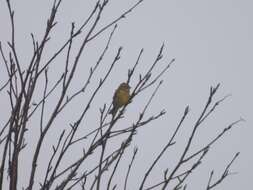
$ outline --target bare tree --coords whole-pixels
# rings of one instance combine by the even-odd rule
[[[6,78],[1,76],[0,97],[7,97],[10,110],[8,118],[4,118],[6,122],[0,127],[0,148],[1,152],[0,173],[0,189],[6,189],[15,190],[21,187],[28,190],[37,189],[45,190],[53,189],[57,190],[66,189],[119,189],[121,185],[124,190],[128,189],[129,174],[135,169],[133,164],[138,153],[138,147],[134,148],[132,156],[129,160],[129,164],[123,161],[127,149],[131,148],[131,141],[138,136],[137,131],[144,126],[165,115],[165,109],[148,117],[146,112],[162,83],[162,77],[174,62],[174,58],[162,66],[164,44],[160,49],[153,62],[150,61],[149,69],[140,73],[137,70],[145,49],[140,50],[135,63],[129,69],[125,81],[132,86],[130,100],[127,105],[123,106],[113,118],[109,113],[111,106],[111,102],[105,103],[100,109],[99,122],[90,125],[94,126],[93,130],[80,135],[79,131],[87,120],[86,116],[96,101],[96,97],[111,76],[112,71],[121,58],[122,47],[118,48],[108,69],[102,63],[110,48],[111,42],[119,21],[123,19],[145,1],[139,0],[111,22],[101,25],[102,14],[107,7],[109,0],[98,0],[85,21],[80,26],[73,22],[70,28],[69,37],[65,39],[50,57],[44,53],[47,46],[52,40],[51,33],[57,25],[56,17],[63,0],[54,0],[46,25],[43,38],[38,40],[31,34],[33,53],[25,65],[20,59],[16,39],[16,26],[13,2],[6,0],[6,8],[9,14],[11,31],[10,40],[0,42],[1,62],[1,69],[5,69]],[[198,130],[206,120],[227,97],[216,100],[215,96],[220,88],[220,84],[210,88],[209,95],[202,111],[193,126],[185,147],[177,161],[172,168],[161,171],[164,177],[159,182],[152,181],[149,177],[165,153],[180,140],[179,132],[189,113],[189,106],[186,107],[174,132],[150,166],[144,171],[138,189],[142,190],[157,189],[187,189],[186,179],[202,164],[211,147],[243,119],[240,119],[228,125],[208,143],[203,145],[198,151],[191,150],[193,140],[196,136]],[[107,30],[111,30],[103,50],[92,67],[88,68],[89,74],[85,76],[79,76],[76,71],[82,61],[81,57],[86,50],[88,44],[96,44],[97,37],[102,35],[107,36]],[[48,142],[46,139],[53,129],[59,126],[57,119],[64,117],[64,112],[71,109],[70,106],[73,101],[84,94],[88,94],[85,105],[78,112],[78,118],[73,118],[71,123],[66,123],[59,128],[60,132],[54,135],[56,143]],[[147,89],[154,89],[142,110],[138,110],[138,118],[134,120],[130,118],[127,120],[132,120],[132,124],[121,129],[115,127],[124,121],[126,110],[129,104],[134,103],[136,97],[143,93]],[[230,163],[226,166],[223,174],[218,180],[213,181],[213,170],[207,180],[207,190],[213,189],[225,179],[230,174],[230,167],[239,154],[238,151]],[[60,65],[62,72],[55,81],[51,80],[49,72],[60,56],[64,57],[65,63]],[[122,177],[122,182],[114,182],[114,177],[117,173],[120,164],[126,167],[126,172]],[[78,90],[71,88],[75,77],[86,80]],[[21,155],[31,164],[27,171],[21,171],[20,160]],[[39,134],[35,141],[29,138],[33,128],[38,129]],[[42,147],[52,147],[47,155],[42,155]],[[121,137],[116,146],[111,147],[110,141]],[[103,67],[103,73],[101,78],[96,77],[96,72]],[[69,157],[74,149],[78,149],[81,154]],[[23,155],[24,150],[29,148],[33,152],[29,155]],[[20,175],[27,175],[27,183],[20,180]],[[37,166],[44,166],[41,172]],[[34,118],[38,121],[39,125],[33,122]],[[76,41],[82,42],[77,46]],[[55,100],[50,103],[52,96]]]

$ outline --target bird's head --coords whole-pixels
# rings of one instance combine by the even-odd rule
[[[126,83],[124,82],[120,84],[119,88],[122,89],[130,90],[130,86]]]

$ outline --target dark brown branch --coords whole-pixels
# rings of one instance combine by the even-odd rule
[[[124,186],[124,190],[127,190],[127,184],[130,172],[134,161],[137,153],[138,152],[138,148],[135,148],[134,151],[131,162],[130,163],[128,167],[127,173],[125,179]]]
[[[114,174],[115,174],[120,162],[124,152],[122,150],[119,155],[116,163],[111,174],[107,184],[107,189],[109,190],[111,185]],[[121,147],[120,149],[122,149]]]
[[[186,162],[193,158],[202,152],[207,148],[210,147],[222,137],[224,136],[224,134],[231,130],[234,126],[235,126],[240,122],[245,120],[242,119],[240,119],[236,121],[231,123],[230,125],[229,123],[229,126],[223,129],[223,131],[219,133],[216,137],[205,146],[198,151],[197,151],[191,155],[184,159],[184,162]]]
[[[221,183],[226,178],[230,175],[233,174],[229,172],[231,166],[235,160],[236,160],[240,153],[238,151],[230,162],[226,167],[223,173],[219,179],[212,184],[211,183],[214,172],[213,170],[210,174],[210,175],[207,186],[206,190],[208,190],[212,189]]]
[[[63,137],[65,133],[65,131],[64,129],[60,136],[58,140],[58,142],[56,146],[53,146],[53,153],[50,159],[47,167],[46,176],[45,175],[43,186],[41,183],[41,189],[49,189],[50,185],[50,183],[48,183],[47,178],[48,180],[48,176],[50,172],[51,171],[53,166],[52,165],[53,159],[55,158],[56,154],[60,147],[60,145],[62,141]]]
[[[61,183],[57,189],[60,189],[66,186],[69,181],[73,178],[74,174],[78,169],[82,163],[85,158],[90,154],[92,153],[94,149],[102,143],[104,137],[107,136],[106,132],[104,136],[103,134],[103,138],[102,136],[99,141],[98,141],[90,147],[86,154],[71,166],[64,170],[65,171],[69,170],[71,167],[72,169],[70,173],[66,179]],[[122,48],[119,48],[117,54],[114,59],[113,63],[111,65],[105,76],[100,82],[98,86],[95,90],[81,115],[76,123],[77,126],[79,126],[83,118],[90,106],[90,105],[98,91],[101,87],[102,85],[108,77],[111,72],[111,71],[115,64],[120,58],[120,55]],[[73,167],[74,165],[74,169]]]
[[[128,75],[127,84],[129,84],[132,77],[135,71],[137,66],[140,62],[140,59],[144,51],[144,49],[141,49],[141,50],[135,63],[133,67],[134,68],[129,69],[128,71]]]
[[[99,1],[97,1],[96,5],[93,10],[90,14],[89,16],[82,26],[71,36],[70,37],[61,47],[60,49],[56,51],[56,52],[46,63],[40,70],[38,73],[39,76],[53,61],[54,61],[58,55],[60,55],[62,51],[66,48],[69,43],[80,34],[81,34],[83,27],[85,27],[89,22],[97,10],[98,9]]]
[[[65,106],[73,99],[81,93],[84,93],[88,85],[89,84],[92,77],[100,64],[104,57],[104,56],[106,53],[108,49],[113,35],[117,27],[117,26],[116,24],[110,35],[106,45],[103,51],[95,65],[94,68],[90,68],[90,72],[88,77],[84,85],[80,90],[76,92],[72,95],[69,97],[68,98],[64,104],[63,104],[59,110],[59,112],[63,109],[64,109]]]
[[[191,134],[189,138],[185,148],[178,162],[169,176],[165,182],[162,188],[162,190],[166,190],[165,189],[172,178],[176,172],[184,162],[185,157],[192,143],[192,141],[195,135],[197,130],[199,127],[202,120],[205,115],[206,112],[212,101],[213,96],[214,96],[218,89],[220,85],[219,83],[217,86],[213,88],[212,86],[210,89],[210,93],[206,104],[198,119],[195,124]]]
[[[166,151],[168,148],[174,144],[174,142],[173,142],[175,137],[179,130],[182,125],[182,124],[184,121],[189,112],[189,108],[188,105],[185,109],[184,113],[177,127],[172,136],[168,142],[156,158],[149,168],[145,174],[145,175],[141,183],[141,185],[139,189],[142,190],[144,188],[144,184],[151,172],[162,156]]]
[[[126,11],[120,16],[107,25],[105,26],[92,36],[87,40],[90,41],[97,37],[99,35],[107,29],[115,24],[119,21],[124,18],[131,12],[141,3],[143,2],[143,0],[139,0],[139,1]]]

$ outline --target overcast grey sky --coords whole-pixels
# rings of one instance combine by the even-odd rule
[[[237,151],[241,152],[239,159],[235,162],[231,169],[239,174],[228,177],[217,189],[227,189],[234,190],[251,188],[253,155],[251,150],[253,130],[252,103],[253,91],[252,87],[253,37],[252,10],[253,4],[251,0],[147,0],[125,19],[121,21],[113,39],[110,53],[112,58],[119,46],[124,46],[121,63],[108,81],[105,92],[98,101],[93,114],[97,113],[98,109],[102,104],[111,100],[111,93],[121,81],[126,80],[127,70],[133,65],[140,49],[144,48],[143,64],[141,69],[145,70],[155,57],[162,43],[165,42],[164,62],[177,58],[175,62],[163,78],[164,83],[152,105],[152,109],[147,113],[157,112],[161,109],[166,109],[167,115],[162,119],[148,126],[146,130],[141,129],[133,145],[139,145],[141,154],[137,158],[136,175],[146,169],[151,154],[157,153],[175,127],[186,105],[190,105],[191,114],[189,120],[185,124],[185,131],[182,137],[184,137],[201,110],[208,96],[210,86],[221,82],[221,88],[217,95],[217,99],[229,94],[233,94],[218,109],[215,113],[205,124],[194,144],[197,148],[214,136],[230,123],[242,117],[246,120],[228,134],[218,143],[214,146],[204,164],[189,179],[189,190],[198,189],[204,189],[208,179],[209,172],[213,169],[220,175],[226,165]],[[29,56],[32,49],[30,37],[31,31],[40,40],[45,28],[46,19],[52,2],[48,0],[38,1],[29,0],[27,1],[11,1],[15,9],[16,27],[18,48],[20,52],[20,57],[24,62]],[[70,23],[75,20],[78,25],[88,15],[88,11],[93,7],[93,1],[85,1],[81,0],[69,1],[65,0],[57,17],[58,23],[52,35],[53,39],[46,54],[51,55],[49,51],[53,51],[55,46],[69,35]],[[112,0],[104,16],[100,26],[115,18],[124,10],[133,4],[136,0]],[[0,0],[0,39],[3,43],[10,38],[10,28],[5,1]],[[81,66],[79,72],[83,72],[86,67],[86,63],[94,61],[104,42],[103,38],[95,44],[91,45],[89,54],[83,59],[85,64]],[[154,179],[162,177],[162,170],[172,164],[168,160],[174,152],[170,152],[162,161],[156,172]],[[135,117],[134,106],[142,105],[142,100],[138,99],[135,105],[129,108],[129,117]],[[0,111],[1,115],[6,115],[4,107],[9,105],[6,101],[0,100],[1,107]],[[133,190],[139,178],[132,176],[130,186]],[[4,67],[1,63],[0,76],[4,74]],[[97,117],[89,117],[88,122],[96,121]],[[154,142],[149,141],[153,138],[158,139]],[[79,85],[77,80],[75,86]],[[78,104],[74,109],[78,109]]]

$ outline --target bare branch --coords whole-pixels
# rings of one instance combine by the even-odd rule
[[[135,148],[134,151],[131,162],[130,163],[128,167],[127,173],[125,178],[124,189],[125,190],[127,189],[127,183],[130,172],[131,169],[135,158],[138,150],[138,148]]]
[[[213,170],[210,174],[210,175],[207,186],[206,190],[208,190],[212,189],[218,185],[226,178],[230,175],[234,174],[229,172],[231,166],[235,160],[236,160],[240,153],[238,151],[233,158],[226,167],[223,173],[219,179],[212,184],[211,183],[214,172]]]
[[[141,3],[143,2],[143,0],[139,0],[138,2],[131,7],[120,16],[116,19],[112,21],[112,22],[105,26],[101,29],[88,39],[88,41],[90,41],[97,37],[99,35],[107,29],[118,22],[119,21],[124,18],[131,12]],[[103,1],[106,2],[108,1]]]

